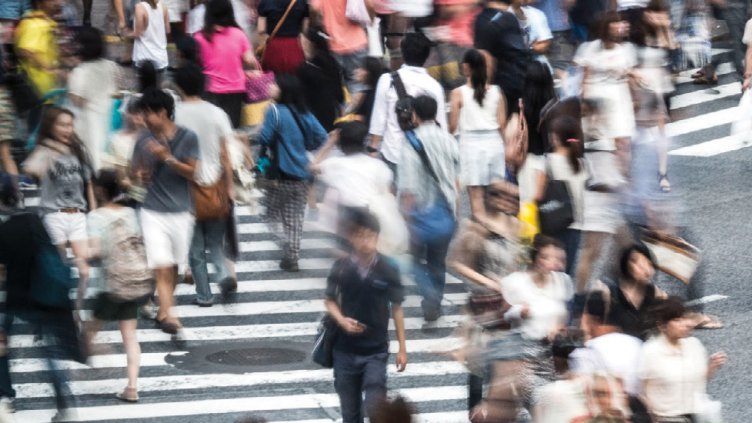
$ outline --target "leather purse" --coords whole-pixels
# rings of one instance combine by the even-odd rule
[[[196,221],[201,221],[226,218],[229,214],[230,208],[230,200],[225,178],[223,173],[215,184],[207,186],[202,186],[196,183],[192,183],[192,193],[194,202],[195,214]]]

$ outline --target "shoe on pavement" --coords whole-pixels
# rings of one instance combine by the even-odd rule
[[[156,325],[158,327],[164,332],[171,335],[176,335],[181,327],[173,321],[166,319],[158,320],[160,319],[155,319]]]
[[[238,284],[235,278],[227,277],[220,281],[218,284],[222,295],[225,296],[231,293],[237,292]]]
[[[279,265],[280,269],[281,269],[287,272],[298,272],[299,270],[298,264],[297,260],[294,260],[285,258],[281,260]]]
[[[72,421],[76,418],[75,417],[74,413],[65,409],[61,410],[60,410],[51,418],[51,422],[65,422]]]
[[[211,301],[207,302],[203,302],[199,301],[196,297],[192,300],[192,304],[201,307],[211,307],[213,306],[213,302]]]
[[[423,311],[423,317],[426,322],[433,322],[439,319],[442,314],[441,305],[431,301],[423,300],[421,302],[421,307]]]
[[[13,398],[3,397],[0,401],[0,409],[4,409],[4,411],[11,414],[16,412],[16,410]]]
[[[136,388],[131,388],[127,387],[121,392],[116,394],[116,398],[120,400],[125,402],[134,403],[138,402],[139,398],[138,393]]]

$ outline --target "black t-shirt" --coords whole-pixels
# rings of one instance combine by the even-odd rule
[[[280,28],[276,35],[278,37],[296,37],[301,33],[302,29],[303,20],[309,16],[309,10],[307,1],[298,0],[293,7],[285,21]],[[267,33],[270,35],[284,14],[289,4],[289,0],[261,0],[258,6],[258,15],[267,19]]]
[[[49,237],[39,216],[31,213],[20,213],[10,216],[0,216],[0,263],[6,267],[6,278],[7,296],[6,303],[9,308],[26,307],[29,303],[29,292],[31,284],[31,272],[35,264],[35,259],[38,248],[40,242],[49,242]]]
[[[315,58],[310,61],[306,61],[298,70],[297,75],[301,81],[307,104],[314,115],[327,132],[334,130],[334,121],[339,117],[340,107],[344,100],[342,85],[343,81],[342,70],[334,60],[327,61],[323,59]]]
[[[370,355],[388,351],[388,325],[390,317],[390,309],[392,304],[401,304],[404,299],[404,290],[401,283],[399,270],[383,257],[379,256],[367,276],[361,279],[357,267],[349,257],[340,259],[335,263],[327,280],[326,297],[337,301],[338,291],[341,298],[340,307],[344,316],[352,318],[364,324],[367,328],[361,335],[349,335],[340,330],[333,348],[342,351],[362,355]]]
[[[655,286],[651,284],[646,287],[645,295],[642,303],[639,307],[635,307],[627,298],[617,284],[607,284],[611,297],[611,313],[614,320],[621,328],[623,333],[636,337],[644,341],[646,339],[651,326],[648,318],[648,314],[651,308],[659,302],[656,296],[656,290]]]
[[[474,44],[475,48],[488,51],[496,60],[496,71],[494,77],[494,83],[502,87],[509,103],[520,95],[513,95],[509,98],[511,93],[521,93],[527,66],[530,60],[530,54],[524,39],[524,34],[518,20],[513,13],[490,8],[486,8],[477,16],[474,26],[475,33],[474,38]]]

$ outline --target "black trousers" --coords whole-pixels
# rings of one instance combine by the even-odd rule
[[[243,103],[246,94],[244,92],[236,93],[211,93],[207,92],[205,95],[205,99],[223,110],[229,117],[234,128],[238,128],[240,125]]]

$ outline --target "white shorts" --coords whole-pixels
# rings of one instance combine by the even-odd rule
[[[87,215],[84,213],[71,213],[55,212],[44,215],[43,220],[47,231],[54,245],[61,245],[77,241],[85,241],[88,239],[87,226]]]
[[[172,267],[177,265],[181,274],[187,267],[189,251],[194,225],[194,217],[190,212],[170,213],[165,213],[142,209],[140,209],[140,219],[148,264],[150,268],[155,269]]]
[[[492,131],[479,131],[460,134],[460,154],[461,166],[460,179],[463,186],[488,186],[494,178],[505,174],[505,163],[504,142],[497,129]]]

